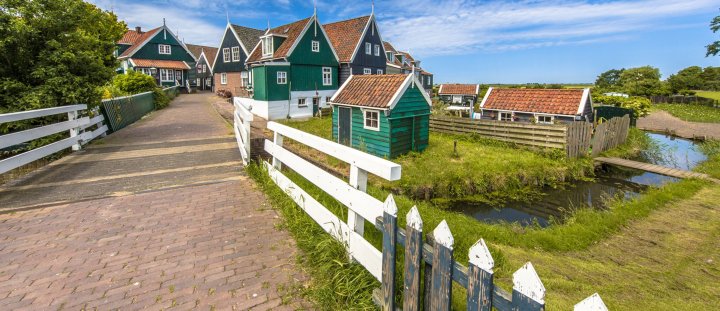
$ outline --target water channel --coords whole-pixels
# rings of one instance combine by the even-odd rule
[[[452,208],[472,216],[477,219],[485,222],[494,223],[506,222],[545,227],[552,223],[551,219],[560,220],[573,211],[582,208],[605,208],[610,199],[614,198],[623,199],[628,199],[638,195],[650,187],[659,186],[678,179],[647,172],[609,167],[609,169],[596,171],[596,177],[594,181],[579,181],[560,189],[547,189],[541,198],[530,201],[513,201],[507,202],[502,206],[493,206],[485,204],[474,204],[463,202],[454,203]],[[654,143],[652,148],[643,152],[634,160],[687,170],[691,169],[708,158],[696,147],[695,142],[654,133],[646,133]]]

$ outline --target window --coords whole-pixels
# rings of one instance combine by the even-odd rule
[[[510,112],[500,112],[499,115],[499,120],[504,121],[513,121],[512,113]]]
[[[230,49],[228,48],[223,48],[223,62],[230,62]]]
[[[367,42],[366,41],[365,48],[365,52],[367,55],[371,55],[372,53],[372,44]]]
[[[232,47],[232,61],[235,62],[239,62],[240,60],[240,49],[237,45],[236,47]]]
[[[159,47],[159,54],[163,54],[168,55],[166,54],[171,54],[171,46],[169,45],[160,44]]]
[[[331,96],[327,96],[326,98],[325,96],[325,100],[326,104],[329,104],[331,101]]]
[[[323,67],[322,70],[322,82],[324,86],[328,86],[332,85],[332,69],[329,67]]]
[[[152,75],[151,72],[152,71],[148,68],[140,68],[139,71],[144,74],[148,75]]]
[[[175,78],[180,81],[182,81],[183,76],[183,72],[179,70],[176,70],[175,73]]]
[[[385,72],[381,69],[377,69],[376,73],[379,75],[381,75]]]
[[[202,66],[201,64],[197,64],[197,73],[201,73],[202,71]]]
[[[363,70],[363,74],[365,75],[369,75],[372,74],[372,70],[369,68],[364,68]]]
[[[249,84],[249,79],[248,72],[246,71],[242,71],[244,72],[241,72],[242,85],[244,86],[248,86]]]
[[[553,122],[553,116],[546,116],[542,115],[540,116],[536,116],[537,119],[537,123],[546,124],[552,124]]]
[[[374,47],[374,55],[376,56],[380,56],[380,46],[376,44]]]
[[[207,66],[208,65],[204,64],[202,66],[202,72],[205,73],[207,72]]]
[[[319,41],[314,41],[314,39],[311,43],[312,47],[312,51],[315,52],[319,52],[320,46]]]
[[[278,71],[280,72],[277,72],[277,84],[287,84],[287,72],[282,71]]]
[[[220,82],[221,84],[226,85],[227,83],[227,73],[221,73],[220,78],[221,81]]]
[[[272,37],[268,36],[269,37],[263,37],[262,40],[262,55],[265,56],[272,56],[273,52],[273,44]]]
[[[163,83],[164,82],[174,81],[174,71],[170,69],[160,69],[160,79]]]
[[[379,129],[379,112],[374,110],[367,110],[365,111],[364,112],[364,128],[378,131]]]
[[[391,61],[393,57],[392,52],[386,52],[386,57],[388,61]]]
[[[307,107],[306,98],[298,98],[298,107]]]

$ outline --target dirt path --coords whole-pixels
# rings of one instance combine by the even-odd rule
[[[645,117],[638,119],[637,124],[638,128],[645,130],[660,132],[670,132],[677,136],[691,139],[701,137],[705,137],[709,139],[720,139],[720,124],[714,123],[709,123],[691,122],[685,121],[673,116],[669,113],[665,111],[653,111],[651,114]]]
[[[572,304],[598,291],[610,310],[712,310],[720,304],[720,233],[720,186],[715,185],[706,188],[691,198],[654,212],[647,218],[631,224],[625,230],[583,252],[552,253],[501,247],[512,267],[520,266],[526,261],[532,261],[547,289],[547,310],[572,310]],[[510,282],[509,276],[501,280],[506,283]]]

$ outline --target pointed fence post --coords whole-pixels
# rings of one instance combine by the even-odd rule
[[[534,311],[544,310],[545,301],[544,300],[546,291],[532,264],[528,262],[513,274],[513,285],[512,302],[513,310]]]
[[[480,239],[470,248],[469,253],[468,278],[467,299],[467,310],[489,311],[492,309],[493,275],[494,261],[484,240]]]
[[[445,220],[443,220],[433,232],[433,236],[435,240],[434,254],[433,258],[431,287],[430,310],[436,311],[451,310],[452,278],[453,254],[453,248],[454,240],[451,232]]]
[[[423,245],[422,238],[423,223],[416,206],[413,206],[406,217],[406,236],[405,245],[404,278],[403,305],[403,309],[407,311],[416,311],[420,310],[420,291],[421,275],[420,275],[422,259],[422,249]]]
[[[598,293],[594,293],[594,294],[585,299],[574,306],[574,311],[608,311],[608,309],[600,297]]]
[[[384,203],[383,224],[382,228],[383,233],[382,248],[382,271],[381,275],[382,285],[382,310],[391,311],[395,311],[395,281],[396,259],[397,225],[397,207],[392,195],[389,195]]]

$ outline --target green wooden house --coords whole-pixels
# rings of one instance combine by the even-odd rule
[[[411,151],[422,151],[427,147],[429,140],[429,120],[431,104],[431,100],[418,79],[412,74],[368,75],[353,75],[344,83],[330,101],[333,111],[333,139],[337,142],[369,153],[383,158],[393,158]]]
[[[328,101],[338,88],[338,56],[316,14],[311,17],[292,23],[267,30],[248,57],[247,64],[251,71],[252,87],[252,94],[247,97],[237,97],[244,105],[251,106],[254,114],[269,120],[292,118],[310,118],[321,106],[326,106]]]
[[[139,26],[132,30],[127,30],[122,39],[118,42],[116,55],[121,62],[121,68],[120,73],[125,73],[130,70],[141,72],[153,76],[160,86],[186,85],[186,81],[195,80],[195,68],[196,61],[193,55],[188,49],[170,30],[166,25],[144,32]]]

